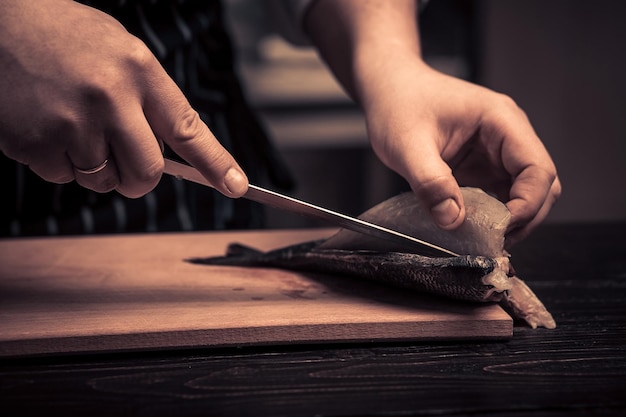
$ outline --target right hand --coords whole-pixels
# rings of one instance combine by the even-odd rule
[[[100,192],[115,190],[128,197],[138,197],[150,191],[159,181],[163,168],[163,159],[159,142],[164,141],[180,156],[196,167],[219,191],[230,197],[239,197],[246,192],[248,183],[245,174],[233,158],[220,144],[190,105],[180,90],[144,44],[125,30],[121,24],[105,13],[69,0],[5,0],[0,5],[0,122],[0,149],[9,157],[27,165],[38,175],[50,182],[63,183],[75,180],[82,186]],[[108,163],[105,169],[95,174],[81,174],[75,168],[87,169],[100,165],[106,158]]]

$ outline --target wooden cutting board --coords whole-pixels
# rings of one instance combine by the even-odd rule
[[[0,357],[50,354],[275,344],[458,339],[509,338],[512,334],[512,320],[498,305],[457,302],[339,276],[301,273],[275,269],[196,265],[185,262],[187,258],[223,254],[228,243],[239,242],[265,250],[329,236],[332,229],[225,232],[21,239],[0,240]]]

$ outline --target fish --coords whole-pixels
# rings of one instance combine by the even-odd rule
[[[450,257],[433,257],[420,252],[419,248],[410,244],[395,243],[343,229],[326,239],[304,242],[264,252],[237,242],[231,243],[223,256],[187,259],[192,263],[210,265],[249,267],[267,267],[351,277],[468,302],[499,303],[514,319],[525,322],[532,328],[542,327],[553,330],[557,324],[544,305],[525,282],[518,277],[510,261],[511,255],[504,249],[505,233],[510,221],[510,213],[504,204],[479,188],[461,187],[466,209],[466,219],[459,228],[449,231],[441,230],[412,192],[401,193],[374,206],[359,216],[359,218],[431,242],[461,255]]]

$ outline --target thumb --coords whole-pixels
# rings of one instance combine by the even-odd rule
[[[159,88],[150,88],[145,93],[146,97],[144,107],[147,118],[157,138],[164,141],[180,156],[201,172],[219,192],[229,197],[241,197],[248,189],[248,180],[244,172],[232,156],[220,143],[189,103],[180,90],[163,69],[159,68],[153,76],[159,79],[148,84]]]
[[[442,158],[437,150],[433,148],[425,147],[418,151],[403,155],[403,160],[397,165],[402,172],[400,172],[409,183],[411,188],[421,203],[430,213],[435,223],[440,227],[447,230],[455,229],[462,224],[465,218],[465,207],[459,186],[452,174],[452,170]]]

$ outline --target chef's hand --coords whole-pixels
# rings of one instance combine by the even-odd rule
[[[365,2],[358,0],[317,0],[306,14],[305,25],[313,42],[345,88],[362,107],[365,113],[369,137],[374,150],[382,161],[405,178],[417,196],[431,212],[435,221],[444,229],[455,229],[465,220],[465,207],[458,185],[477,186],[497,195],[506,204],[512,215],[507,241],[507,246],[524,237],[545,218],[561,192],[561,186],[552,160],[523,112],[510,98],[487,89],[440,73],[427,66],[421,58],[415,3],[411,0],[372,0]]]
[[[0,6],[0,149],[9,157],[27,165],[42,178],[57,184],[75,180],[84,187],[101,192],[116,190],[129,197],[138,197],[150,191],[159,181],[164,165],[160,143],[165,142],[178,154],[200,170],[221,193],[238,198],[248,189],[246,176],[230,154],[222,147],[146,46],[107,14],[69,0],[3,0]],[[87,174],[81,171],[100,166],[106,159],[107,165],[97,173]]]
[[[429,207],[436,222],[444,229],[454,229],[462,223],[465,217],[465,209],[458,185],[476,186],[494,194],[506,204],[511,214],[511,222],[507,237],[507,247],[523,238],[544,219],[561,193],[561,187],[553,161],[531,126],[524,112],[508,97],[479,86],[445,75],[430,68],[418,59],[407,59],[399,66],[397,60],[387,68],[378,68],[389,74],[382,82],[380,78],[362,96],[370,138],[374,150],[384,163],[403,176],[420,199]]]

